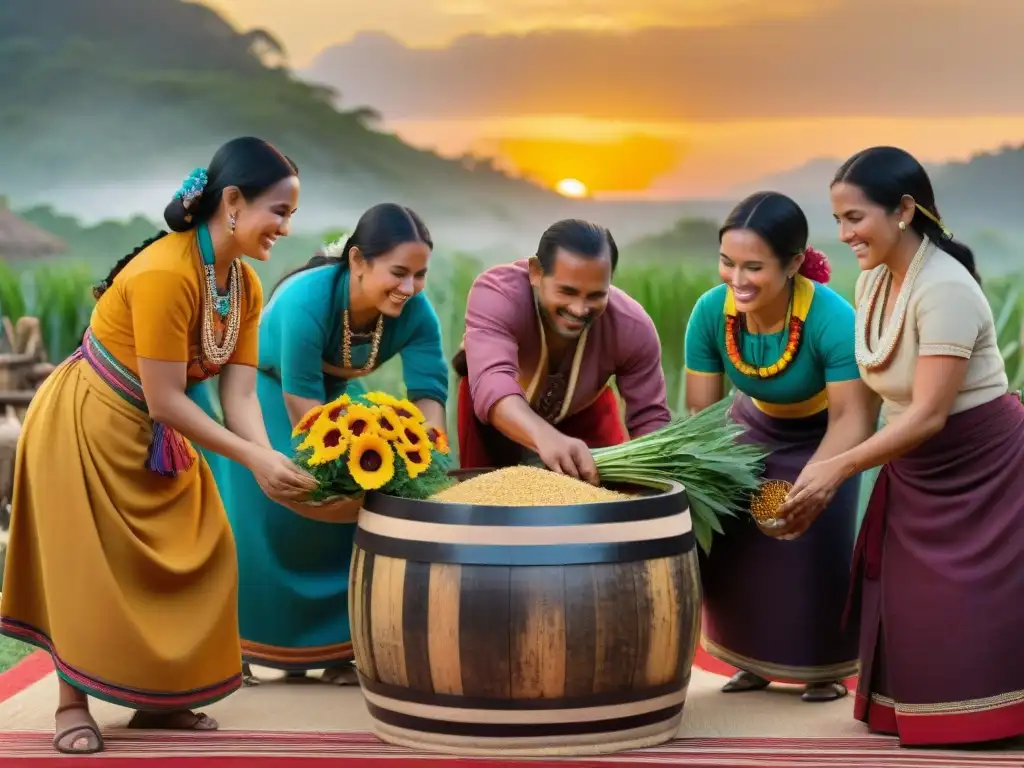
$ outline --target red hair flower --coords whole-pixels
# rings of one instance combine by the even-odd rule
[[[815,282],[822,284],[828,283],[831,275],[831,267],[826,254],[812,247],[808,246],[804,252],[804,260],[799,271],[803,276]]]

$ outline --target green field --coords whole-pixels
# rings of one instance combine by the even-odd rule
[[[73,351],[87,322],[94,303],[89,287],[105,273],[107,265],[91,259],[78,261],[66,260],[19,268],[0,263],[0,313],[15,319],[24,314],[40,316],[50,357],[57,361]],[[703,260],[675,258],[622,266],[613,282],[639,301],[647,310],[656,325],[663,345],[663,364],[672,410],[680,410],[684,404],[683,347],[686,324],[696,299],[718,281],[713,261],[704,266]],[[458,348],[464,329],[465,299],[472,281],[484,267],[481,262],[469,256],[439,252],[433,257],[427,292],[441,320],[446,355],[451,356]],[[988,279],[984,285],[993,307],[1001,346],[1013,388],[1024,384],[1024,359],[1020,340],[1024,315],[1024,303],[1018,275]],[[367,383],[391,391],[401,390],[400,362],[396,358],[383,366]],[[301,257],[257,265],[269,294],[269,284],[301,261]],[[838,271],[831,286],[852,300],[856,272]],[[454,387],[449,408],[454,406]]]

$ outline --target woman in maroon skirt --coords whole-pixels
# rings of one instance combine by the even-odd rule
[[[885,147],[863,150],[840,167],[830,191],[841,238],[852,247],[863,272],[857,284],[856,355],[863,379],[882,400],[884,426],[872,438],[830,460],[807,465],[784,506],[794,535],[813,523],[813,510],[851,475],[882,464],[854,557],[855,592],[861,609],[860,680],[854,715],[874,731],[898,735],[904,745],[960,744],[1001,740],[1024,734],[1024,407],[1018,395],[1010,394],[989,305],[981,289],[971,251],[955,240],[940,220],[929,178],[920,164],[903,150]]]

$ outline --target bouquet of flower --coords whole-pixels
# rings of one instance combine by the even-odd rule
[[[425,499],[449,486],[453,482],[448,475],[450,464],[448,439],[442,428],[426,426],[422,413],[411,401],[395,398],[382,392],[371,392],[357,397],[346,395],[324,405],[311,408],[294,428],[293,437],[305,436],[297,446],[294,461],[313,475],[320,483],[311,500],[318,501],[339,496],[356,496],[372,489],[407,498]]]

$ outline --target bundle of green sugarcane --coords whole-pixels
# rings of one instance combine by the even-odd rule
[[[745,512],[751,496],[760,486],[764,459],[768,452],[763,446],[737,441],[746,429],[728,416],[733,397],[728,397],[695,414],[676,418],[661,429],[625,443],[592,451],[601,481],[656,486],[672,480],[685,486],[689,500],[694,534],[698,544],[705,552],[710,552],[713,532],[723,533],[720,517]]]

